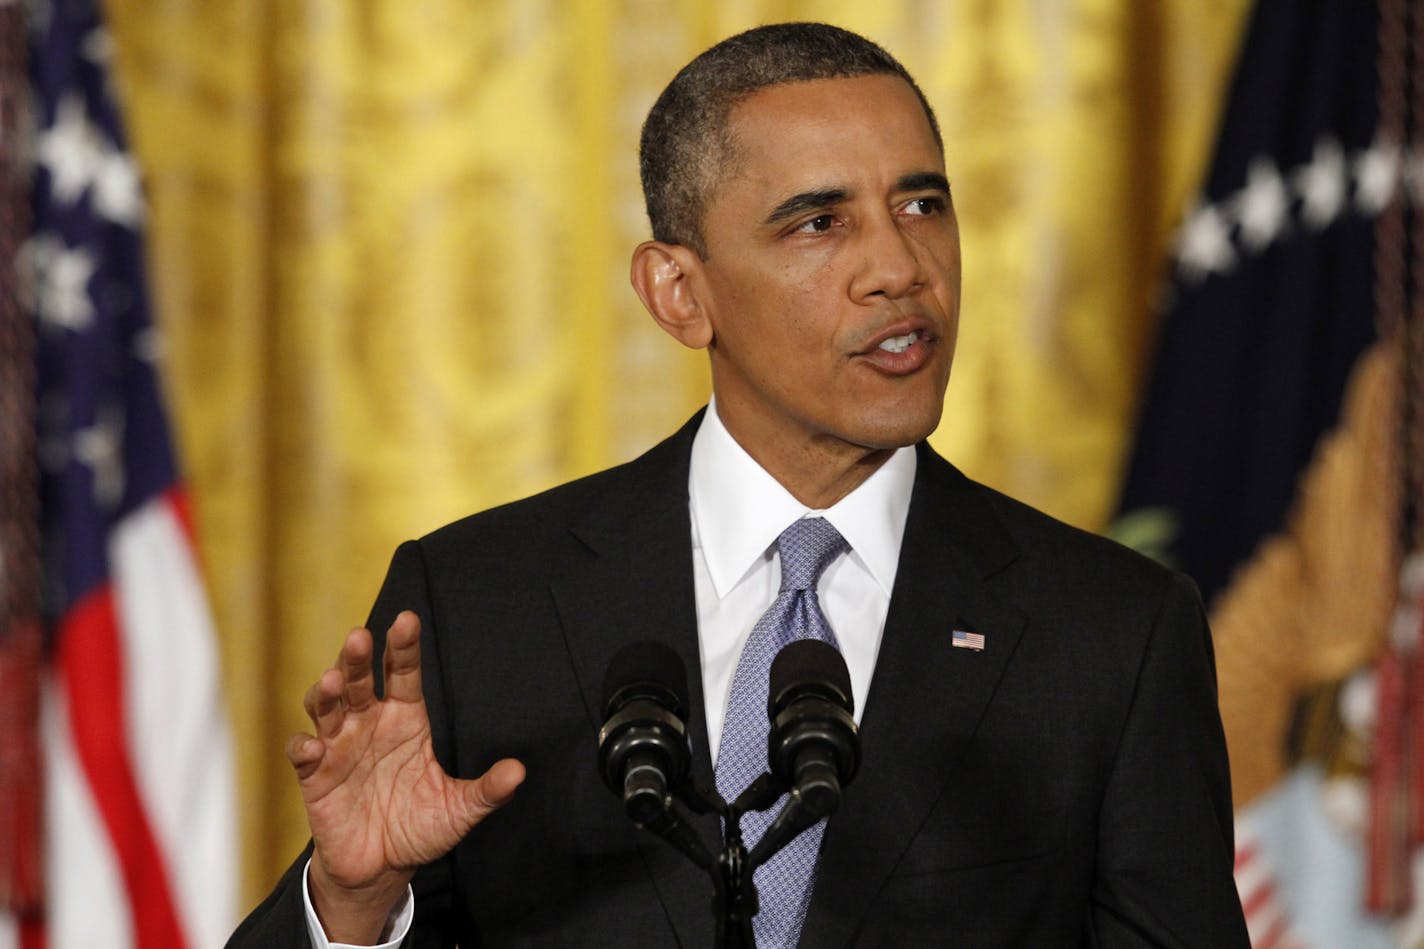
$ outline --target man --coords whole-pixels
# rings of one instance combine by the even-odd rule
[[[964,478],[923,444],[940,417],[959,321],[959,245],[939,133],[925,99],[899,64],[867,40],[822,24],[758,28],[720,43],[684,68],[653,108],[643,133],[642,173],[654,238],[634,251],[631,282],[656,322],[683,344],[709,351],[715,397],[709,409],[638,461],[452,525],[398,550],[370,623],[388,631],[383,647],[357,629],[305,701],[316,732],[288,743],[312,827],[313,845],[233,938],[241,945],[405,942],[409,945],[710,946],[714,928],[706,873],[627,820],[595,771],[601,676],[621,645],[654,637],[671,644],[691,673],[693,773],[710,785],[719,747],[737,743],[738,659],[776,605],[786,557],[779,536],[809,514],[845,543],[822,556],[810,593],[850,668],[864,761],[788,904],[784,929],[759,941],[813,946],[1168,945],[1226,947],[1247,944],[1233,883],[1229,787],[1207,629],[1190,583],[1116,546],[1065,527]]]

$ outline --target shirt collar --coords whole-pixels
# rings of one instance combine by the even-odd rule
[[[814,510],[799,502],[737,443],[719,419],[714,398],[709,404],[692,446],[689,486],[693,526],[718,598],[726,596],[760,557],[768,557],[779,534],[795,520],[810,513],[825,517],[849,543],[853,552],[889,597],[893,587],[917,463],[914,447],[901,447],[860,486],[827,510]]]

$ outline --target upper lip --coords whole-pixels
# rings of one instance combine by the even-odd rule
[[[856,351],[853,355],[866,355],[876,350],[885,340],[896,337],[904,336],[911,333],[915,333],[925,340],[932,340],[935,336],[932,322],[922,317],[914,317],[900,320],[883,328],[870,337],[864,347]]]

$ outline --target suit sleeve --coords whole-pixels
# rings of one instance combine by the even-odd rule
[[[1248,948],[1249,942],[1233,877],[1234,847],[1228,757],[1217,704],[1213,651],[1204,611],[1193,584],[1181,575],[1172,576],[1142,657],[1131,703],[1119,741],[1100,816],[1097,865],[1090,911],[1090,944],[1110,949],[1145,946]]]
[[[376,655],[382,655],[388,628],[400,611],[411,610],[419,616],[421,627],[422,690],[430,722],[433,749],[438,760],[447,773],[458,777],[473,777],[461,773],[454,755],[441,653],[441,630],[438,604],[431,590],[423,549],[419,541],[407,541],[398,548],[367,623],[376,642]],[[420,868],[411,883],[414,895],[415,917],[402,949],[446,949],[457,944],[478,945],[478,941],[470,930],[468,916],[454,896],[452,856]],[[380,666],[376,670],[378,693],[385,694]]]
[[[449,773],[455,773],[440,664],[437,619],[428,586],[424,559],[418,542],[410,541],[398,547],[367,623],[375,641],[375,656],[382,656],[387,628],[401,610],[413,610],[421,619],[422,682],[436,756]],[[310,943],[307,933],[302,884],[303,870],[313,850],[310,843],[283,875],[272,892],[237,928],[226,945],[231,949],[308,949]],[[458,935],[466,944],[477,944],[467,930],[466,916],[453,900],[449,858],[421,868],[412,882],[416,913],[414,923],[403,944],[404,949],[442,949],[454,946]],[[375,669],[379,692],[384,693],[379,660]]]

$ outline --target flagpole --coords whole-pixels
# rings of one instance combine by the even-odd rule
[[[16,260],[30,221],[24,142],[28,96],[26,28],[21,4],[0,4],[0,263],[0,436],[0,802],[0,910],[21,918],[39,913],[43,895],[40,837],[41,775],[38,741],[39,686],[42,650],[38,595],[40,583],[38,471],[35,450],[35,345],[33,321],[22,306]]]

